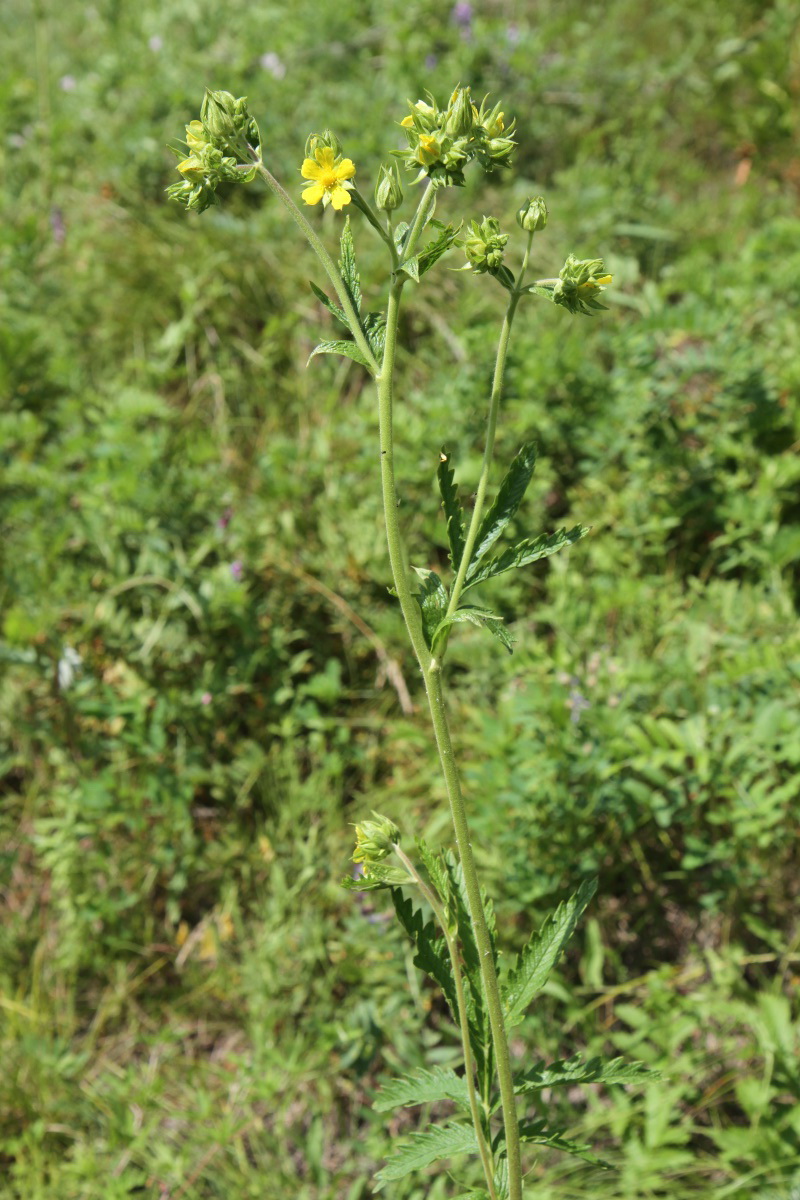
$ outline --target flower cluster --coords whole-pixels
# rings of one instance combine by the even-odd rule
[[[591,316],[591,311],[605,308],[597,299],[599,293],[603,291],[605,286],[612,282],[612,276],[604,271],[603,259],[581,260],[569,255],[553,288],[552,299],[554,303],[566,307],[572,314],[581,313]]]
[[[499,222],[494,217],[485,217],[479,225],[476,220],[471,222],[471,229],[464,242],[464,250],[468,261],[467,266],[477,274],[488,273],[502,277],[508,270],[502,266],[508,235],[500,232]]]
[[[418,178],[428,177],[439,184],[460,186],[464,184],[464,169],[469,161],[476,159],[486,172],[509,165],[515,145],[513,137],[514,121],[506,128],[499,103],[490,109],[485,98],[479,109],[472,101],[469,88],[456,87],[446,109],[439,109],[433,97],[428,93],[430,103],[420,100],[410,106],[410,114],[401,121],[408,140],[408,149],[397,153],[405,162],[408,169],[419,171]]]
[[[187,157],[182,149],[173,149],[180,161],[177,168],[183,179],[167,188],[167,194],[187,208],[202,212],[216,202],[216,190],[221,183],[250,182],[257,172],[251,158],[260,154],[260,137],[257,124],[248,111],[246,97],[234,98],[231,93],[206,91],[199,120],[193,120],[186,127],[185,147],[189,152]]]

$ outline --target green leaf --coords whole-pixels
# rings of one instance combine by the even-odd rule
[[[514,1093],[522,1095],[534,1093],[544,1088],[589,1083],[615,1084],[648,1082],[661,1076],[658,1072],[637,1061],[630,1062],[622,1058],[606,1060],[596,1056],[585,1061],[577,1055],[567,1060],[557,1060],[547,1065],[542,1061],[514,1081]]]
[[[494,578],[510,570],[525,566],[555,553],[567,546],[571,546],[588,534],[589,528],[582,526],[576,526],[569,530],[563,529],[551,534],[542,534],[535,538],[525,540],[503,551],[499,555],[480,565],[474,560],[467,577],[464,590],[489,579]]]
[[[450,1124],[442,1127],[431,1127],[428,1131],[411,1135],[410,1141],[389,1158],[386,1164],[377,1174],[376,1179],[383,1184],[401,1179],[413,1171],[421,1169],[439,1160],[459,1155],[478,1153],[478,1147],[475,1132],[471,1125]]]
[[[394,231],[394,240],[397,251],[401,253],[406,241],[410,226],[408,222],[403,221],[398,224]]]
[[[502,618],[498,617],[490,610],[471,605],[463,605],[452,614],[442,619],[433,634],[433,642],[434,646],[442,631],[452,625],[462,623],[469,623],[486,629],[494,636],[500,640],[510,653],[515,640],[505,627]]]
[[[371,863],[369,867],[369,873],[356,877],[349,875],[342,878],[341,885],[348,891],[357,892],[378,890],[414,882],[412,878],[404,868],[389,865],[382,863]]]
[[[456,993],[449,956],[443,937],[439,937],[433,920],[425,920],[421,911],[415,907],[411,898],[406,898],[398,888],[393,888],[391,894],[398,920],[416,947],[416,953],[413,961],[416,966],[430,976],[440,987],[450,1007],[455,1019],[457,1020],[457,1002]]]
[[[384,351],[386,328],[385,314],[377,312],[371,312],[366,315],[363,322],[363,329],[373,354],[379,363],[382,359]]]
[[[340,256],[339,267],[346,288],[357,313],[360,313],[362,298],[360,286],[360,279],[356,265],[355,253],[349,216],[346,216],[340,242]]]
[[[454,482],[454,472],[450,464],[450,458],[442,448],[437,475],[442,504],[445,513],[451,561],[454,571],[458,570],[463,555],[465,536],[464,532],[463,511]]]
[[[349,323],[342,309],[333,302],[313,281],[309,281],[309,285],[317,298],[340,323],[348,329],[350,328]]]
[[[541,296],[553,302],[554,283],[548,285],[532,284],[523,289],[527,293]]]
[[[349,341],[339,340],[335,341],[323,341],[314,349],[309,357],[309,363],[314,356],[321,354],[338,354],[349,358],[365,367],[371,372],[372,368],[356,344]]]
[[[423,275],[450,249],[456,244],[463,222],[457,228],[450,225],[445,226],[436,220],[431,223],[440,230],[438,236],[431,241],[419,254],[419,277]]]
[[[413,1075],[393,1081],[383,1087],[371,1106],[377,1111],[387,1111],[393,1108],[402,1106],[407,1107],[420,1104],[449,1100],[468,1110],[469,1106],[469,1095],[465,1078],[446,1068],[436,1067],[431,1070],[420,1069]]]
[[[420,838],[416,838],[415,842],[419,856],[438,895],[444,907],[449,929],[454,934],[457,930],[455,912],[449,877],[443,858],[442,852],[435,852]]]
[[[546,1124],[543,1120],[520,1126],[520,1139],[525,1142],[546,1145],[581,1158],[594,1165],[609,1169],[609,1164],[592,1153],[589,1145],[578,1143],[546,1128]]]
[[[543,987],[573,932],[580,917],[595,894],[597,879],[583,881],[576,894],[560,905],[555,912],[547,917],[539,931],[534,934],[510,971],[502,989],[506,1024],[510,1028],[520,1023],[533,998]]]
[[[536,459],[535,442],[524,443],[512,462],[502,482],[494,502],[484,517],[479,528],[467,578],[474,574],[478,562],[495,542],[518,509],[533,473]]]
[[[412,567],[422,583],[421,590],[414,595],[421,609],[423,632],[428,648],[432,648],[434,635],[446,612],[448,601],[448,594],[436,572],[423,568]]]
[[[405,273],[408,278],[415,282],[419,283],[420,273],[419,255],[415,255],[410,258],[403,260],[397,268],[397,273]]]

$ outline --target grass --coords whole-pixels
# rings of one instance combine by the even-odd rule
[[[660,1067],[666,1080],[640,1093],[618,1088],[549,1098],[615,1168],[601,1173],[546,1155],[530,1165],[540,1200],[720,1197],[790,1200],[800,1185],[797,975],[798,476],[797,21],[794,6],[670,2],[649,15],[630,2],[484,6],[463,30],[446,7],[300,4],[291,21],[271,6],[97,5],[91,23],[78,5],[8,8],[0,48],[4,140],[0,192],[0,372],[3,469],[0,676],[0,876],[6,913],[0,932],[0,1196],[18,1198],[299,1196],[303,1200],[364,1200],[391,1141],[419,1120],[411,1111],[390,1125],[371,1105],[382,1076],[431,1062],[457,1063],[457,1038],[390,922],[337,887],[352,848],[349,822],[374,805],[431,840],[446,835],[432,751],[386,664],[402,655],[401,624],[389,598],[376,486],[373,405],[357,370],[306,359],[325,317],[306,287],[313,265],[286,240],[280,213],[254,187],[194,221],[163,200],[173,163],[164,147],[196,112],[205,83],[250,95],[280,175],[291,182],[308,130],[331,121],[365,177],[376,168],[408,98],[461,81],[503,97],[521,125],[515,176],[498,182],[491,210],[507,222],[524,195],[544,190],[551,211],[542,260],[599,249],[616,272],[615,307],[592,323],[542,308],[531,315],[513,348],[500,455],[535,435],[541,456],[519,533],[583,522],[593,535],[496,601],[522,613],[512,658],[468,635],[454,644],[455,710],[481,863],[509,943],[520,945],[546,905],[595,871],[601,886],[582,938],[514,1043],[519,1060],[611,1049]],[[442,262],[434,292],[408,306],[399,429],[402,514],[412,543],[447,549],[432,483],[440,444],[447,443],[466,490],[478,471],[483,406],[500,303]],[[392,1200],[451,1197],[453,1184],[421,1178],[397,1187]],[[67,646],[82,659],[70,686],[57,685]],[[376,266],[367,240],[360,258],[368,287]],[[468,436],[449,442],[450,428],[466,412]]]

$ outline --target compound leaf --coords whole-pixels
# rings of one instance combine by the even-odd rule
[[[588,527],[576,526],[569,530],[563,529],[551,534],[543,534],[533,539],[527,539],[505,550],[497,556],[479,565],[474,558],[468,574],[464,590],[513,569],[525,566],[555,553],[565,547],[573,545],[589,532]]]
[[[464,1154],[478,1153],[476,1134],[472,1125],[450,1124],[442,1127],[431,1127],[428,1131],[411,1135],[410,1141],[389,1158],[386,1164],[377,1174],[376,1179],[382,1184],[402,1179],[411,1172],[425,1167],[438,1160]]]
[[[452,1101],[465,1109],[469,1109],[469,1097],[466,1079],[447,1068],[435,1067],[431,1070],[420,1069],[414,1074],[391,1082],[383,1086],[380,1093],[373,1102],[373,1108],[378,1111],[387,1111],[396,1107],[404,1107],[447,1100]]]
[[[514,1091],[521,1095],[531,1094],[545,1088],[586,1083],[618,1084],[629,1083],[643,1083],[660,1077],[658,1072],[637,1061],[628,1061],[621,1057],[605,1060],[597,1056],[586,1060],[577,1055],[567,1060],[557,1060],[547,1065],[542,1060],[514,1081]]]

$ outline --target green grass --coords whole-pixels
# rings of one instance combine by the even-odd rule
[[[593,535],[492,599],[506,616],[522,611],[511,658],[470,632],[453,642],[454,715],[480,857],[508,945],[518,948],[549,903],[597,872],[601,888],[577,944],[513,1044],[518,1059],[608,1051],[645,1060],[666,1076],[643,1093],[618,1087],[550,1099],[615,1168],[601,1174],[553,1155],[531,1163],[536,1200],[722,1197],[791,1200],[800,1189],[800,1078],[797,1072],[797,733],[800,706],[798,432],[797,16],[794,5],[670,1],[651,13],[629,2],[478,5],[466,39],[445,7],[425,3],[268,6],[126,5],[8,7],[0,40],[0,378],[3,481],[0,655],[0,886],[0,1196],[28,1200],[248,1197],[364,1200],[391,1141],[419,1121],[412,1110],[388,1123],[370,1104],[382,1077],[431,1062],[458,1063],[458,1039],[392,924],[338,888],[352,849],[350,821],[377,806],[411,835],[447,837],[441,787],[422,712],[404,713],[385,660],[398,657],[412,695],[418,691],[391,598],[377,493],[374,400],[357,368],[306,359],[327,319],[306,287],[315,267],[257,184],[195,220],[164,201],[174,162],[165,147],[196,114],[205,84],[248,95],[277,173],[292,187],[308,131],[331,122],[366,180],[393,146],[406,99],[461,82],[502,97],[520,124],[516,171],[476,204],[508,223],[524,195],[544,191],[552,216],[539,251],[546,274],[570,251],[603,254],[616,275],[611,310],[591,322],[532,306],[512,347],[499,456],[535,436],[541,455],[519,534],[585,522]],[[463,491],[475,480],[500,297],[448,269],[407,305],[397,427],[403,522],[417,554],[444,563],[447,541],[433,486],[440,445],[448,444]],[[446,1200],[455,1185],[421,1178],[397,1187],[392,1200]],[[58,687],[58,665],[71,646],[83,662],[70,687]],[[365,233],[360,256],[366,289],[377,280],[377,254]]]

